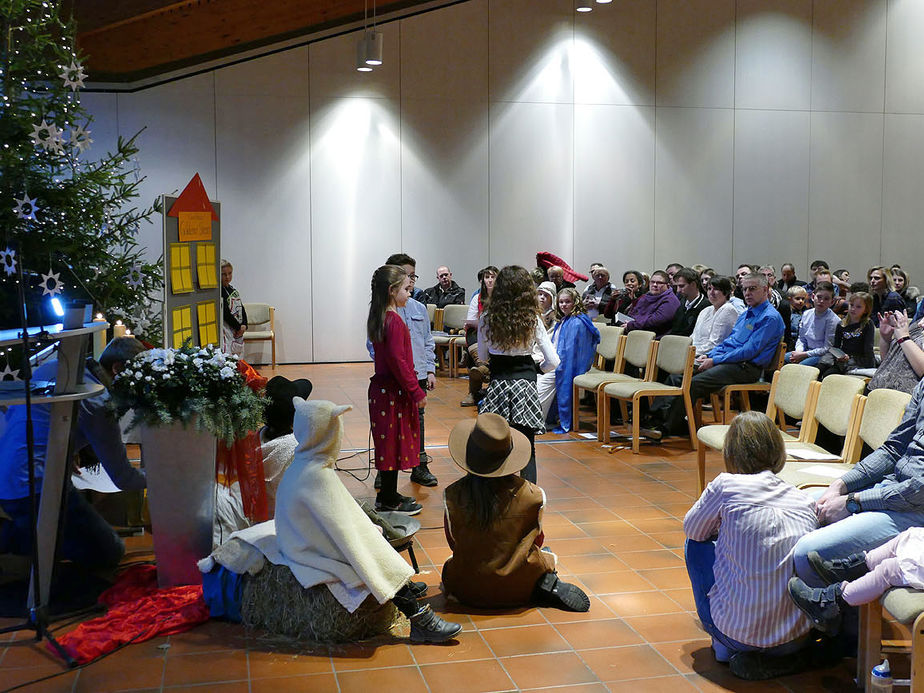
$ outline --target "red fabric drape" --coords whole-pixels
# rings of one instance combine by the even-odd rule
[[[131,566],[119,575],[115,584],[100,595],[99,602],[109,607],[106,615],[85,622],[72,631],[56,639],[79,664],[86,663],[131,641],[141,642],[158,635],[168,635],[183,632],[209,619],[209,610],[203,598],[201,585],[157,588],[156,567],[149,565]],[[49,651],[54,652],[50,644],[46,643]]]
[[[556,265],[562,267],[564,279],[571,282],[578,281],[588,281],[588,277],[574,270],[564,261],[559,257],[549,252],[541,251],[536,254],[537,266],[547,269]]]

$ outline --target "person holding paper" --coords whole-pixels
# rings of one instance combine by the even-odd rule
[[[0,441],[0,508],[12,519],[0,526],[0,553],[27,555],[32,551],[32,520],[28,481],[29,463],[26,435],[27,414],[25,405],[9,407],[6,416],[6,426]],[[93,570],[109,570],[117,566],[125,550],[123,541],[83,496],[68,483],[65,495],[61,538],[58,544],[58,557],[73,561]],[[124,490],[140,490],[147,486],[144,473],[130,465],[122,439],[119,422],[108,407],[108,391],[80,401],[73,439],[73,452],[90,447],[117,488]],[[100,356],[99,364],[90,360],[84,374],[85,383],[106,384],[134,356],[146,348],[134,337],[120,337],[112,340]],[[41,491],[46,453],[51,429],[49,405],[32,405],[32,413],[37,502]],[[52,380],[57,372],[57,360],[50,360],[33,372],[33,380]]]
[[[924,526],[924,405],[924,380],[915,388],[902,420],[883,445],[830,485],[817,502],[819,522],[824,526],[806,535],[795,545],[794,558],[796,573],[808,586],[825,587],[811,565],[808,556],[814,552],[822,559],[827,560],[871,550],[912,526]]]

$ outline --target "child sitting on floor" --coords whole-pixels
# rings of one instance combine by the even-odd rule
[[[683,520],[686,537],[685,556],[697,612],[704,630],[711,636],[716,659],[730,664],[732,673],[743,678],[758,679],[795,672],[805,665],[797,658],[787,657],[806,646],[811,623],[786,598],[787,583],[792,573],[792,550],[798,540],[817,526],[815,502],[806,494],[776,477],[785,462],[785,449],[781,433],[764,413],[749,411],[738,414],[727,431],[723,452],[727,472],[715,477]]]
[[[891,587],[906,586],[924,590],[924,528],[913,527],[904,531],[885,544],[869,551],[829,561],[825,560],[816,552],[809,552],[806,557],[815,571],[829,585],[824,588],[811,588],[797,576],[789,581],[789,592],[795,604],[809,616],[818,630],[833,635],[839,630],[843,607],[869,603],[878,598]]]

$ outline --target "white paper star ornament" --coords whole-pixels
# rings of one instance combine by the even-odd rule
[[[81,126],[71,128],[70,138],[70,142],[77,148],[79,153],[83,153],[90,148],[93,141],[89,136],[92,132]]]
[[[72,60],[71,64],[58,76],[63,80],[65,87],[75,91],[84,86],[84,81],[87,76],[83,69],[82,65],[76,61]]]
[[[28,194],[24,193],[22,199],[14,198],[15,202],[17,203],[13,210],[17,217],[24,220],[35,220],[36,218],[35,214],[40,208],[35,204],[35,200],[29,198]]]
[[[50,268],[48,273],[42,275],[43,281],[39,284],[43,289],[43,295],[50,295],[53,297],[62,292],[63,288],[59,278],[59,273],[53,273]]]
[[[11,369],[10,365],[6,364],[5,368],[0,372],[0,381],[6,380],[8,375],[12,381],[20,381],[19,373],[19,369]]]
[[[16,270],[16,252],[8,247],[0,253],[0,268],[2,268],[8,276],[14,274]]]
[[[141,268],[141,264],[133,264],[126,275],[126,280],[131,287],[138,288],[143,285],[144,275]]]

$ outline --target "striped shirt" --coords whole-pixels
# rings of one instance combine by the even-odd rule
[[[787,595],[787,583],[793,573],[792,549],[800,538],[817,527],[815,503],[807,494],[782,481],[768,470],[755,474],[721,474],[710,483],[684,519],[684,531],[691,540],[705,541],[718,535],[714,568],[715,583],[709,592],[710,608],[715,625],[725,635],[739,642],[756,647],[771,647],[789,642],[809,632],[810,622]]]

